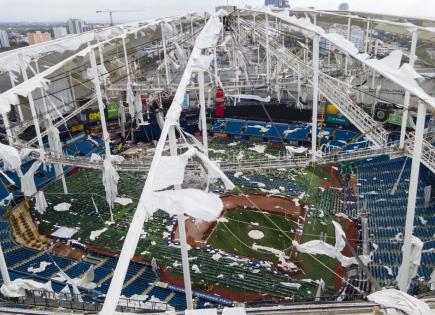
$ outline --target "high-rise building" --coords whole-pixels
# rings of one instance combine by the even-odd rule
[[[48,41],[52,39],[51,36],[51,34],[47,32],[43,32],[37,31],[33,33],[29,32],[28,31],[27,36],[29,45],[32,45]]]
[[[288,2],[288,0],[265,0],[265,6],[272,6],[280,8],[290,8],[290,6]]]
[[[83,30],[85,23],[83,20],[77,19],[69,19],[68,22],[68,33],[71,34],[78,34],[83,32]]]
[[[0,30],[0,48],[5,48],[10,47],[9,39],[8,37],[8,33],[6,31],[2,30]]]
[[[340,4],[338,8],[338,10],[343,11],[349,11],[349,4],[346,2],[344,2]]]
[[[56,26],[54,27],[53,28],[54,38],[60,38],[66,36],[68,34],[67,29],[66,27],[62,26]]]
[[[364,52],[364,31],[361,27],[353,25],[351,28],[350,39],[349,39],[355,46],[359,52]],[[336,33],[342,35],[345,39],[347,36],[347,27],[343,25],[337,24],[333,24],[329,29],[328,33]],[[320,53],[327,53],[335,48],[333,44],[329,41],[322,37],[320,40]]]

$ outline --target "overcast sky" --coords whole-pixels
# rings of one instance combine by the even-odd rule
[[[134,12],[122,12],[114,13],[115,23],[142,20],[152,18],[197,11],[211,10],[217,5],[229,3],[241,6],[248,4],[254,6],[261,6],[265,0],[137,0],[0,0],[0,21],[4,22],[19,21],[36,21],[40,22],[49,21],[65,21],[70,17],[79,18],[92,22],[108,21],[108,16],[94,13],[98,10],[131,10]],[[392,14],[435,18],[435,0],[347,0],[352,10],[359,10],[371,12],[379,12]],[[304,7],[313,6],[317,9],[336,9],[343,0],[290,0],[290,6],[295,7]]]

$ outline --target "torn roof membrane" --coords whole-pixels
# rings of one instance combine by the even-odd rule
[[[435,108],[435,99],[429,95],[421,88],[416,79],[420,78],[413,68],[408,64],[404,64],[399,67],[403,52],[399,51],[393,51],[391,55],[379,60],[375,58],[369,59],[369,55],[365,54],[360,54],[354,44],[339,34],[333,33],[327,33],[320,27],[314,24],[307,18],[298,18],[294,16],[289,16],[287,10],[276,14],[267,9],[264,13],[277,17],[290,24],[295,26],[304,31],[309,31],[303,35],[316,34],[326,39],[336,46],[340,50],[358,60],[401,87],[407,90],[413,95]]]

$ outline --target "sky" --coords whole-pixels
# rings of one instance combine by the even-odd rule
[[[211,11],[216,5],[229,4],[243,6],[247,4],[257,7],[263,5],[264,0],[0,0],[0,22],[15,22],[19,21],[34,22],[62,22],[70,18],[79,18],[89,22],[109,22],[108,14],[96,14],[96,10],[127,10],[130,12],[118,12],[113,14],[115,23],[144,20],[157,17],[161,17],[198,11]],[[435,18],[435,0],[348,0],[351,10],[384,13],[388,14]],[[304,7],[313,6],[317,9],[337,9],[342,0],[289,0],[291,7]]]

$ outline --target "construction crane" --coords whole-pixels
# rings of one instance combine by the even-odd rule
[[[113,20],[113,13],[124,13],[133,12],[137,12],[146,11],[144,10],[97,10],[96,13],[108,13],[110,18],[110,25],[112,26],[114,25]]]

